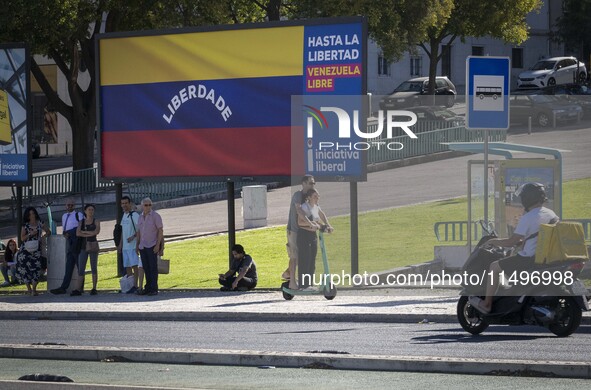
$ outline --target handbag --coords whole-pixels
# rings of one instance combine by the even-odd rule
[[[157,256],[157,261],[158,273],[161,274],[169,274],[170,270],[170,260],[168,259],[162,259],[161,256]]]
[[[87,239],[86,244],[86,252],[89,253],[98,253],[99,251],[99,246],[98,241],[88,241]]]
[[[120,289],[122,293],[126,293],[130,291],[134,286],[134,277],[132,276],[124,275],[120,280]]]
[[[81,252],[84,247],[85,249],[86,238],[82,237],[76,237],[76,240],[74,244],[74,253],[78,254],[79,253]]]
[[[24,246],[26,251],[30,253],[32,253],[38,250],[39,250],[39,241],[37,240],[28,240],[30,241],[26,241]]]

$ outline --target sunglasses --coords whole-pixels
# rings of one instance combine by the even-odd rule
[[[150,207],[153,205],[151,204],[144,204],[145,207]]]

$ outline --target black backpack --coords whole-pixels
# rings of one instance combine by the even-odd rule
[[[116,224],[115,224],[113,232],[113,239],[116,246],[119,246],[121,242],[122,234],[122,225],[118,223]]]

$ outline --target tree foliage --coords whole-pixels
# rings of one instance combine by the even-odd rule
[[[576,52],[580,60],[587,60],[591,53],[591,0],[564,0],[563,5],[563,14],[557,21],[556,26],[559,28],[555,39],[560,42],[564,43],[567,50],[572,52]]]
[[[451,45],[458,36],[463,41],[466,36],[477,37],[488,36],[501,39],[507,43],[519,44],[527,39],[529,27],[526,22],[526,17],[530,12],[538,10],[541,6],[541,0],[484,1],[480,0],[430,0],[437,22],[427,28],[427,39],[415,42],[428,54],[430,62],[429,71],[430,83],[430,93],[433,93],[437,65],[442,55],[440,48],[442,44]]]

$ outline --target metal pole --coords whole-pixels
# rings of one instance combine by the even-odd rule
[[[467,176],[468,189],[467,193],[468,197],[468,221],[467,219],[468,232],[467,236],[468,240],[468,248],[471,254],[472,250],[472,231],[471,227],[472,215],[472,196],[471,191],[472,187],[471,174],[472,165],[468,162],[468,178]]]
[[[351,220],[351,275],[353,276],[359,273],[359,259],[358,236],[358,193],[357,182],[350,182],[350,198]]]
[[[227,199],[228,221],[228,235],[229,253],[229,264],[231,267],[232,259],[232,248],[235,244],[235,201],[234,197],[235,187],[234,182],[228,179],[227,184]]]
[[[23,195],[22,186],[16,186],[16,209],[17,219],[16,230],[17,232],[16,235],[19,248],[22,242],[21,239],[21,229],[23,222]]]
[[[488,160],[489,156],[488,155],[488,145],[489,135],[488,130],[484,130],[484,188],[484,220],[487,227],[489,222],[488,215]],[[471,220],[469,228],[471,229]]]
[[[531,135],[532,129],[532,119],[530,115],[528,118],[528,134]]]

